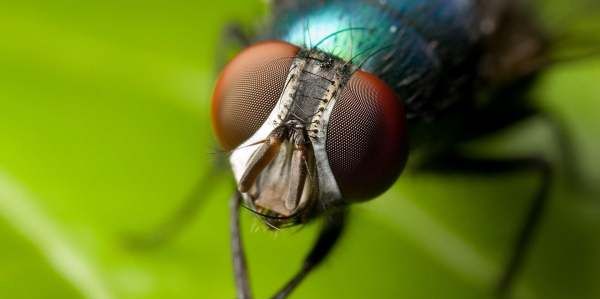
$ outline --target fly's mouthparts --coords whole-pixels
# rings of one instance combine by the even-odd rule
[[[305,136],[303,129],[296,129],[295,131],[294,146],[291,161],[291,179],[289,183],[289,187],[285,202],[285,207],[289,210],[295,210],[297,207],[301,199],[307,178],[309,163],[308,158],[309,144]]]
[[[238,186],[239,191],[251,197],[254,204],[257,208],[286,217],[294,214],[299,210],[305,208],[314,195],[318,183],[312,179],[315,177],[314,156],[307,133],[304,127],[294,122],[289,122],[275,128],[266,139],[253,153],[248,161],[247,166],[240,178]]]
[[[279,126],[272,132],[261,146],[254,153],[250,160],[245,172],[243,174],[238,185],[238,188],[240,192],[244,193],[249,191],[259,175],[269,163],[271,163],[277,154],[287,134],[287,128],[283,126]]]

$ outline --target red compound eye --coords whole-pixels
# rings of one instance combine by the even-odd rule
[[[327,139],[326,150],[331,168],[343,196],[346,200],[353,201],[369,200],[387,190],[396,179],[404,166],[408,152],[405,112],[395,92],[384,82],[370,73],[358,71],[350,79],[338,96],[332,112],[327,130]]]
[[[299,50],[296,46],[280,41],[265,41],[247,48],[236,56],[223,70],[217,82],[212,99],[212,122],[215,133],[222,147],[226,150],[232,150],[254,134],[266,120],[273,109],[283,90],[293,59]]]

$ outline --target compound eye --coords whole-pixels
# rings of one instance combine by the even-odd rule
[[[384,82],[372,74],[358,70],[350,79],[338,96],[330,118],[327,130],[326,150],[330,166],[344,199],[351,201],[360,201],[370,199],[382,193],[389,188],[399,175],[406,161],[408,149],[405,114],[402,104],[392,89]]]
[[[299,50],[296,46],[280,41],[264,41],[247,48],[237,55],[222,71],[216,84],[212,101],[212,125],[218,140],[225,150],[232,150],[238,146],[254,134],[266,120],[277,102],[283,90],[293,59]]]

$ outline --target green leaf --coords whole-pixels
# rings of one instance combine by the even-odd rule
[[[0,239],[0,298],[234,298],[229,246],[227,201],[232,188],[228,178],[215,177],[214,190],[206,192],[200,213],[175,241],[153,251],[136,251],[124,245],[124,235],[147,232],[177,209],[200,176],[209,171],[214,159],[208,105],[215,74],[216,45],[221,27],[232,19],[254,25],[264,14],[264,3],[239,0],[227,3],[135,1],[27,1],[3,3],[0,8]],[[449,177],[406,173],[391,190],[378,199],[353,207],[349,230],[330,258],[296,292],[293,298],[487,298],[490,293],[537,182],[526,173],[495,178]],[[560,170],[547,216],[516,289],[516,298],[600,298],[600,205],[598,188],[571,190]],[[541,106],[562,118],[573,135],[582,172],[589,186],[600,180],[599,101],[600,60],[586,60],[558,66],[543,77],[535,92]],[[268,297],[294,273],[315,236],[317,225],[274,233],[266,230],[248,214],[243,219],[253,288],[258,299]],[[556,160],[557,151],[547,126],[538,119],[473,146],[496,153],[543,151]]]

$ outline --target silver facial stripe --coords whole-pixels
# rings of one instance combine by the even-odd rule
[[[308,134],[314,153],[318,187],[317,200],[321,206],[327,206],[341,200],[341,193],[329,165],[326,150],[327,125],[336,100],[337,93],[347,80],[350,66],[342,61],[336,60],[323,53],[311,51],[301,51],[293,62],[288,75],[284,89],[277,103],[267,119],[259,129],[247,140],[234,150],[230,158],[230,164],[238,185],[253,155],[258,148],[278,126],[290,124],[299,124],[303,125]],[[254,208],[254,202],[249,194],[243,193],[244,200],[247,205]]]

